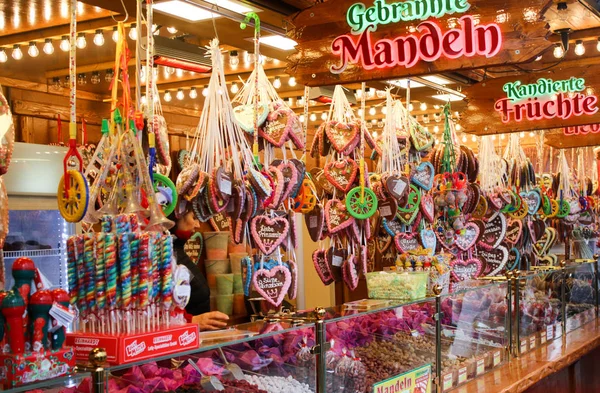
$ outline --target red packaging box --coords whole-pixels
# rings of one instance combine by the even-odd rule
[[[67,333],[66,344],[74,348],[76,360],[87,361],[91,350],[95,348],[102,348],[106,350],[108,363],[115,365],[128,363],[167,355],[198,348],[200,344],[198,324],[186,324],[153,332],[132,334],[132,335],[111,336],[91,333]]]
[[[59,350],[46,351],[39,353],[27,353],[23,355],[4,354],[0,354],[0,385],[4,389],[8,389],[31,383],[59,377],[72,373],[75,366],[75,358],[73,348],[66,348]]]

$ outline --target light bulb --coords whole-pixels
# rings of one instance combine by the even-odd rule
[[[296,106],[300,107],[304,105],[304,100],[302,96],[298,96],[296,102]]]
[[[309,117],[310,121],[316,121],[317,117],[316,118],[316,114],[312,113]]]
[[[496,135],[492,135],[492,139],[491,137],[492,140],[496,140]]]
[[[526,133],[522,132],[520,134],[520,138],[524,138],[525,134]]]
[[[467,141],[467,137],[464,135],[463,134],[462,141],[464,143],[468,142]]]
[[[427,124],[428,122],[429,124],[430,119],[429,121],[429,116],[430,115],[427,114],[423,115],[423,122]]]
[[[59,45],[61,50],[65,52],[70,50],[70,44],[68,36],[62,36],[61,39],[60,45]]]
[[[289,86],[292,87],[296,86],[296,82],[295,77],[290,77],[288,81]]]
[[[238,66],[239,64],[239,56],[237,50],[233,50],[229,52],[229,62],[231,67],[234,68]]]
[[[460,131],[462,127],[461,128],[460,124],[456,124],[455,129],[458,131]]]
[[[105,77],[105,81],[109,83],[111,83],[113,79],[114,75],[114,71],[112,69],[108,69],[106,72]]]
[[[195,87],[192,87],[189,93],[189,97],[192,99],[196,99],[198,95],[197,91]]]
[[[377,138],[378,136],[378,132],[376,131],[375,130],[372,134],[373,138]]]
[[[61,88],[61,82],[59,77],[54,77],[52,80],[53,84],[53,88],[57,89],[57,90]]]
[[[131,26],[129,33],[129,38],[132,40],[137,40],[137,28],[135,23],[134,22]]]
[[[477,138],[474,134],[471,138],[472,142],[476,142]]]
[[[564,56],[564,52],[563,48],[561,44],[555,44],[553,54],[555,58],[561,58]]]
[[[163,97],[166,102],[170,102],[172,99],[171,93],[168,91],[166,91],[164,95],[164,97]]]
[[[184,99],[184,93],[182,89],[178,89],[178,90],[176,94],[176,98],[181,101],[182,100]]]
[[[383,106],[381,109],[381,113],[385,115],[386,113],[387,115],[387,106]]]
[[[363,115],[363,111],[361,107],[357,112],[359,117],[362,117]]]
[[[427,104],[423,102],[423,103],[420,104],[420,110],[423,111],[427,110]]]
[[[369,88],[368,91],[367,96],[370,98],[374,98],[376,93],[376,89],[374,88]]]
[[[33,57],[37,57],[39,54],[39,49],[37,48],[37,44],[34,42],[30,42],[29,45],[28,52],[29,56]]]
[[[83,85],[87,84],[87,82],[86,75],[83,73],[81,73],[77,75],[77,81],[78,85],[84,86]]]
[[[116,25],[113,29],[112,36],[112,40],[116,43],[118,41],[119,37],[118,27],[117,29]]]
[[[302,123],[306,122],[305,121],[305,117],[303,114],[299,116],[299,121]]]
[[[369,114],[372,116],[376,114],[376,109],[373,107],[372,106],[369,110]]]
[[[4,63],[7,62],[8,58],[8,57],[4,48],[0,48],[0,63]]]
[[[141,103],[142,105],[146,105],[147,103],[147,96],[145,95],[144,94],[141,98]]]
[[[328,114],[325,112],[324,111],[321,115],[321,119],[324,121],[327,120]]]
[[[13,46],[13,50],[11,56],[12,54],[13,59],[18,60],[22,59],[23,55],[22,51],[20,48],[20,44],[19,46],[18,44]]]
[[[356,90],[355,91],[355,95],[357,99],[360,99],[362,96],[362,89],[358,89]]]
[[[171,26],[169,27],[167,27],[167,31],[171,34],[176,34],[178,30],[175,27]]]
[[[239,88],[236,82],[233,82],[231,86],[230,90],[232,94],[236,94],[239,90]]]
[[[92,75],[90,79],[91,83],[95,85],[100,83],[101,81],[100,74],[98,71],[94,71],[93,73],[92,71]]]
[[[574,51],[577,56],[582,56],[585,52],[585,48],[582,40],[577,40],[576,43]]]
[[[501,134],[500,137],[501,140],[504,140],[506,138],[505,134]]]
[[[175,71],[175,73],[176,77],[180,78],[183,77],[184,73],[183,69],[177,68]]]
[[[281,86],[281,81],[279,77],[277,77],[274,79],[273,86],[277,89],[279,89]]]
[[[79,33],[76,40],[76,44],[77,48],[82,49],[84,49],[87,45],[86,36],[85,38],[85,33]]]
[[[43,48],[44,53],[48,55],[50,55],[54,53],[54,47],[51,39],[46,39]]]
[[[376,94],[377,98],[384,98],[386,93],[384,92],[386,91],[380,90],[376,90]]]
[[[208,87],[204,87],[202,91],[202,95],[205,97],[209,96],[208,95]]]
[[[533,132],[529,132],[529,136],[533,138],[534,136],[535,138],[535,133]]]
[[[375,125],[377,122],[377,120],[376,119],[372,119],[371,122],[371,124]]]
[[[105,41],[104,34],[103,36],[103,31],[99,29],[100,30],[96,30],[93,40],[94,44],[98,46],[100,46],[104,45]]]
[[[434,133],[438,133],[439,131],[439,126],[435,125],[433,129]]]
[[[413,111],[414,110],[414,106],[411,102],[408,106],[409,111]]]
[[[294,101],[293,98],[289,97],[287,100],[288,107],[290,107],[290,108],[294,105]]]

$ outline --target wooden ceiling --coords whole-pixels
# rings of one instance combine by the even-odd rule
[[[59,49],[60,37],[69,33],[68,0],[0,0],[0,46],[6,50],[8,61],[0,64],[0,77],[32,82],[53,84],[53,78],[59,78],[59,83],[64,83],[68,70],[68,54]],[[114,60],[115,45],[111,38],[113,27],[128,14],[127,25],[134,23],[136,0],[84,0],[78,4],[78,31],[86,31],[87,47],[77,51],[78,70],[86,74],[86,84],[78,86],[79,91],[91,93],[99,97],[108,97],[109,84],[105,79],[106,70],[110,69]],[[240,30],[238,21],[222,17],[193,23],[155,12],[154,21],[160,28],[160,34],[172,38],[177,37],[198,45],[205,45],[217,34],[225,51],[238,50],[241,64],[234,68],[228,64],[229,55],[225,55],[226,78],[229,84],[235,82],[240,86],[242,81],[247,79],[253,66],[243,61],[246,51],[253,52],[252,29]],[[596,14],[581,5],[578,0],[568,0],[567,12],[557,10],[556,3],[545,14],[551,31],[567,27],[573,30],[572,39],[580,37],[586,40],[586,57],[576,57],[570,50],[563,60],[563,64],[600,63],[600,53],[596,49],[596,40],[600,33],[600,20]],[[162,67],[158,67],[158,83],[164,106],[179,107],[197,114],[203,106],[202,88],[208,83],[209,74],[169,73]],[[550,67],[557,61],[548,50],[540,60],[515,67],[494,68],[486,70],[469,70],[443,75],[450,83],[446,87],[459,90],[466,85],[488,78],[534,71]],[[285,31],[289,15],[320,2],[316,0],[241,0],[259,12],[261,22]],[[302,112],[301,106],[296,105],[296,99],[304,94],[303,86],[289,86],[289,76],[285,74],[286,58],[292,53],[261,45],[261,53],[267,57],[265,68],[271,81],[279,77],[282,87],[278,90],[283,99],[292,98],[296,112]],[[425,113],[431,121],[426,125],[431,129],[435,128],[434,114],[440,111],[434,107],[444,103],[431,97],[439,92],[428,87],[411,89],[411,100],[415,107],[413,113],[421,120]],[[365,118],[379,122],[386,116],[381,112],[381,99],[376,96],[367,100],[367,108],[376,107],[375,115],[367,114]],[[12,47],[19,43],[24,54],[23,59],[17,61],[11,58]],[[32,59],[27,53],[28,42],[36,41],[40,54]],[[328,108],[322,105],[316,105],[310,108],[318,117],[310,126],[317,126],[320,122],[320,114]],[[52,55],[46,55],[42,50],[46,38],[52,38],[55,51]],[[104,46],[97,46],[92,42],[96,29],[102,30],[105,40]],[[382,90],[386,85],[381,82],[370,82],[367,87]],[[100,84],[91,84],[91,78],[94,71],[100,72]],[[406,98],[406,89],[398,88],[392,91],[402,99]],[[466,105],[462,102],[454,102],[452,106],[453,111],[461,111]],[[199,96],[192,100],[188,94],[194,86]],[[184,100],[178,100],[175,95],[180,88],[184,91]],[[165,103],[164,94],[168,89],[173,99]],[[171,35],[165,27],[177,28],[177,33]],[[136,42],[128,38],[129,47],[133,50]],[[350,90],[360,89],[360,85],[347,85]],[[428,109],[420,110],[420,103],[425,103]],[[525,140],[537,140],[527,134]],[[549,40],[557,40],[559,36],[551,36]],[[472,136],[466,136],[469,144]]]

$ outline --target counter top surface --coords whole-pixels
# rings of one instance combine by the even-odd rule
[[[521,393],[548,376],[568,366],[600,345],[600,325],[598,320],[594,320],[578,329],[569,333],[561,338],[555,340],[550,343],[509,362],[490,372],[452,391],[458,393]]]

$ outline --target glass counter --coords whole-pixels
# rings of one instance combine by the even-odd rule
[[[75,392],[82,383],[89,383],[86,381],[90,381],[90,373],[86,372],[76,372],[74,374],[28,384],[10,389],[2,390],[0,384],[0,390],[4,393],[39,392],[48,392],[70,393]]]
[[[566,332],[571,332],[596,318],[597,290],[595,290],[595,262],[587,263],[575,263],[568,265],[565,269],[565,310]]]
[[[443,390],[445,391],[463,384],[495,368],[508,359],[509,329],[508,321],[509,307],[507,300],[508,283],[495,283],[493,284],[484,284],[445,295],[441,299],[442,325],[441,338],[442,366],[441,377]]]
[[[515,298],[515,304],[518,304],[518,315],[516,315],[514,333],[515,333],[514,344],[518,354],[523,354],[561,336],[562,332],[562,307],[561,300],[562,272],[558,270],[550,270],[531,274],[518,278],[518,299]]]

